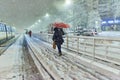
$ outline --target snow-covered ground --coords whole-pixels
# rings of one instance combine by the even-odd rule
[[[52,45],[47,43],[43,42],[37,38],[36,38],[32,36],[31,38],[28,36],[26,36],[26,38],[38,52],[43,52],[41,53],[37,53],[35,54],[40,55],[44,63],[46,63],[46,65],[50,66],[51,71],[56,72],[56,74],[59,74],[65,80],[100,80],[95,77],[100,77],[101,75],[97,73],[95,75],[97,74],[97,76],[94,76],[88,72],[87,71],[93,72],[95,71],[94,69],[98,69],[98,67],[100,67],[99,71],[103,70],[103,73],[106,70],[116,72],[115,74],[119,74],[120,71],[115,69],[108,66],[106,66],[97,62],[94,62],[88,59],[85,59],[81,56],[72,52],[62,48],[63,54],[63,56],[59,57],[57,51],[57,50],[52,49]],[[17,42],[10,47],[5,53],[0,56],[0,80],[22,80],[22,59],[21,61],[22,53],[23,53],[22,50],[23,37],[21,36],[17,41]],[[87,65],[92,67],[93,69],[89,69],[89,68],[82,65],[83,64],[87,64]],[[105,77],[101,80],[110,80]],[[81,65],[86,70],[80,68]],[[85,61],[91,64],[88,64],[83,61]],[[108,76],[110,74],[109,72]],[[115,79],[118,80],[120,79]]]
[[[18,41],[14,43],[16,44],[14,44],[7,49],[8,50],[4,52],[0,57],[0,80],[22,80],[21,70],[22,68],[22,63],[21,58],[22,54],[21,56],[22,51],[21,53],[22,49],[21,51],[22,46],[22,42],[23,40],[22,36],[17,40]]]
[[[102,36],[113,37],[120,37],[120,31],[102,31],[104,32],[100,32],[98,35],[98,36]]]
[[[32,46],[34,46],[35,51],[37,51],[39,52],[35,55],[41,56],[43,61],[49,66],[51,70],[55,72],[57,74],[64,78],[66,80],[71,80],[75,78],[76,80],[97,80],[96,78],[91,75],[91,74],[87,72],[82,69],[81,69],[77,66],[82,66],[81,64],[87,65],[90,68],[85,68],[85,70],[89,70],[87,69],[92,68],[94,69],[90,69],[93,73],[94,71],[94,70],[105,74],[106,72],[110,72],[107,76],[111,77],[111,73],[119,75],[119,73],[120,71],[118,70],[105,65],[89,59],[87,57],[86,59],[79,55],[65,49],[62,49],[63,53],[63,56],[59,57],[57,51],[52,49],[52,45],[45,42],[40,41],[39,39],[34,37],[30,38],[26,36],[27,39]],[[96,75],[100,75],[96,77],[100,77],[102,75],[98,74]],[[108,80],[110,79],[105,79],[105,76],[104,79],[101,80]],[[113,74],[112,77],[114,76]],[[112,79],[114,80],[113,77]],[[119,80],[118,78],[117,80]],[[92,76],[92,79],[91,78]]]
[[[114,63],[119,64],[120,64],[120,60],[119,56],[120,58],[119,51],[120,51],[119,46],[120,48],[119,44],[120,44],[119,42],[120,38],[118,40],[117,36],[116,38],[108,37],[110,38],[105,37],[86,37],[82,36],[84,37],[80,36],[79,39],[80,39],[78,43],[77,44],[78,38],[79,37],[70,36],[68,40],[68,44],[69,42],[68,47],[69,49],[83,54],[83,56],[86,55],[93,56],[94,58],[93,52],[94,54],[93,49],[95,52],[95,57],[101,59],[101,60],[105,60],[111,63],[111,66],[109,65],[107,65],[108,67],[104,67],[104,64],[102,67],[107,70],[112,71],[115,73],[117,73],[119,76],[120,69],[119,71],[120,67],[119,69],[118,67],[118,70],[112,70],[115,69],[117,69],[115,66],[113,66]],[[52,43],[52,35],[49,35],[48,38],[41,37],[43,38],[43,40],[50,42],[48,43]],[[66,45],[67,42],[65,41],[67,41],[64,37],[64,44],[61,46],[65,46],[63,47],[67,48]],[[98,46],[93,46],[94,42],[93,44],[93,38],[95,38],[96,41],[95,42],[96,45],[100,45]],[[95,61],[95,62],[99,68],[98,62]],[[70,53],[68,51],[64,51],[68,54]],[[109,67],[112,67],[113,69],[107,69]],[[35,36],[38,37],[43,35],[37,35],[39,36]],[[84,45],[84,44],[88,44],[89,45]],[[91,63],[89,59],[88,62],[90,62]],[[52,47],[51,44],[50,47]],[[71,54],[74,55],[74,53]],[[90,65],[88,64],[87,64],[88,66]],[[100,70],[101,72],[103,71],[101,70]],[[79,47],[78,45],[79,42]],[[96,48],[93,48],[94,47]]]
[[[42,42],[38,39],[33,37],[31,38],[30,38],[26,36],[27,40],[31,46],[34,46],[31,48],[34,48],[36,52],[37,50],[39,53],[40,54],[36,53],[35,54],[41,57],[38,58],[48,66],[46,67],[49,67],[51,71],[49,72],[52,72],[58,76],[59,76],[65,80],[99,80],[96,78],[91,74],[90,74],[87,72],[78,67],[79,66],[76,66],[80,64],[78,63],[75,64],[75,60],[73,60],[73,56],[71,56],[67,54],[63,53],[63,56],[59,57],[57,51],[58,50],[53,50],[51,45],[49,44],[45,44],[47,43]]]

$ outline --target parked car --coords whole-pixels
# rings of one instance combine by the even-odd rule
[[[93,36],[98,35],[96,34],[98,33],[93,30],[89,30],[91,29],[87,30],[83,30],[83,31],[82,35],[85,36]]]
[[[83,29],[76,31],[74,34],[78,36],[82,35],[83,36],[93,36],[97,35],[97,31],[93,29]]]

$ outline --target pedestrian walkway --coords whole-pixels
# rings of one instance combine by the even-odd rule
[[[21,61],[22,53],[21,55],[22,51],[22,44],[23,40],[22,37],[23,36],[19,37],[19,39],[11,46],[0,56],[0,80],[22,80],[22,74],[21,76],[22,71],[21,73],[22,69],[22,59]]]
[[[42,77],[44,76],[46,79],[44,80],[49,80],[49,77],[46,76],[45,71],[43,71],[42,67],[35,65],[37,64],[31,64],[34,65],[32,66],[30,66],[23,61],[23,57],[25,53],[23,49],[24,48],[27,52],[27,48],[26,48],[25,49],[25,45],[29,46],[28,48],[30,48],[32,51],[31,51],[28,49],[26,56],[28,56],[27,54],[31,55],[31,60],[33,60],[33,63],[37,63],[36,62],[33,57],[32,53],[30,53],[33,51],[33,53],[38,56],[36,57],[39,59],[35,59],[43,63],[44,65],[44,67],[48,69],[45,70],[48,70],[52,76],[57,77],[54,75],[57,75],[61,80],[61,78],[65,80],[75,80],[73,79],[80,80],[119,80],[120,71],[119,69],[119,65],[114,65],[114,67],[110,65],[107,61],[97,59],[87,55],[84,55],[75,51],[73,51],[64,47],[64,48],[62,47],[63,56],[58,56],[57,49],[55,50],[53,49],[51,44],[43,41],[42,42],[41,38],[35,37],[33,36],[29,37],[29,35],[25,35],[24,37],[23,35],[19,37],[17,41],[6,50],[0,57],[0,80],[21,80],[25,79],[23,76],[25,77],[28,76],[26,72],[24,70],[34,70],[33,67],[34,66],[35,68],[39,70],[37,73],[37,75],[41,75],[40,71],[42,71]],[[40,80],[31,78],[31,75],[32,76],[36,78],[36,74],[35,72],[35,77],[33,73],[32,75],[32,71],[29,71],[30,76],[29,78],[26,78],[26,80]],[[27,60],[28,62],[26,63],[32,62],[28,60]],[[25,43],[24,46],[23,48],[23,43]],[[23,66],[23,64],[25,65],[27,66]],[[25,68],[27,69],[23,69],[23,67]],[[57,80],[59,79],[54,79]],[[24,38],[25,36],[25,40]],[[25,41],[27,42],[24,42]],[[36,66],[38,67],[35,67]]]
[[[62,77],[66,80],[70,80],[71,78],[71,76],[75,78],[76,78],[76,80],[82,79],[80,80],[86,80],[88,77],[88,79],[93,80],[98,80],[96,79],[90,79],[90,77],[93,76],[89,74],[94,74],[96,78],[100,78],[102,80],[111,80],[109,79],[115,80],[119,80],[120,70],[116,68],[109,65],[108,64],[108,63],[102,60],[96,59],[92,57],[78,53],[74,51],[70,50],[66,48],[62,48],[63,54],[60,58],[60,56],[58,56],[57,50],[52,49],[52,45],[48,43],[44,42],[40,40],[39,39],[38,37],[34,37],[30,38],[27,36],[26,35],[26,39],[28,42],[36,52],[36,55],[38,55],[42,57],[42,59],[47,66],[51,68],[51,70],[57,74]],[[79,71],[83,70],[83,73]],[[80,69],[81,67],[82,65],[82,69]],[[81,75],[83,76],[78,76]],[[84,76],[87,76],[87,78],[86,77]],[[67,71],[67,75],[66,73]],[[73,74],[74,72],[74,76]]]

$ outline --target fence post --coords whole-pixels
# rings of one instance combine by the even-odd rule
[[[77,48],[79,54],[79,37],[76,39],[78,40],[77,43]]]
[[[93,37],[93,60],[95,60],[95,39]]]
[[[68,35],[67,37],[67,43],[66,41],[67,48],[68,50]]]
[[[106,49],[105,59],[107,59],[108,50],[108,46],[107,44]]]

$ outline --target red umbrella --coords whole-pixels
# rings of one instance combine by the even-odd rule
[[[70,26],[69,25],[62,22],[56,22],[52,24],[54,25],[52,26],[59,28],[69,28]]]

